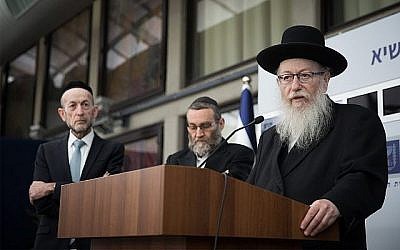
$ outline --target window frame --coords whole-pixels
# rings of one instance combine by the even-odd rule
[[[208,74],[197,77],[193,77],[193,69],[191,63],[192,59],[194,56],[194,50],[188,46],[186,46],[185,53],[185,60],[184,81],[184,87],[190,87],[201,83],[213,78],[223,75],[228,74],[233,71],[237,71],[243,68],[247,65],[255,65],[257,68],[256,54],[252,57],[241,61],[229,66],[212,72]],[[192,22],[187,22],[186,29],[186,44],[193,45],[195,40],[195,36],[197,24],[197,17],[190,20]],[[196,3],[202,0],[195,0],[187,2],[186,15],[188,17],[196,17],[197,13],[196,8]]]
[[[88,26],[88,36],[87,45],[88,43],[87,56],[86,79],[82,80],[88,83],[89,79],[90,71],[91,56],[92,30],[92,17],[93,13],[92,4],[79,12],[67,20],[50,32],[44,36],[45,38],[46,49],[45,70],[46,70],[45,77],[45,81],[43,93],[42,104],[42,114],[40,124],[45,128],[44,135],[46,136],[50,136],[55,134],[59,134],[67,130],[68,128],[65,124],[61,122],[60,124],[53,127],[48,127],[47,124],[48,109],[48,105],[47,101],[49,96],[50,78],[51,51],[52,41],[53,43],[52,36],[57,30],[65,25],[84,12],[88,10],[88,17],[89,21]],[[58,116],[55,109],[54,114]]]
[[[12,62],[35,47],[36,52],[35,59],[35,68],[33,84],[34,84],[33,89],[33,101],[31,109],[31,114],[30,118],[31,122],[30,126],[33,124],[33,120],[35,115],[34,112],[35,112],[36,92],[37,83],[39,56],[38,57],[39,49],[39,43],[35,42],[27,49],[20,53],[16,56],[7,62],[4,66],[0,68],[2,71],[0,74],[2,78],[0,80],[1,87],[0,88],[1,101],[0,104],[0,135],[6,136],[6,122],[7,106],[8,108],[7,102],[10,96],[9,95],[8,78],[10,74],[10,70]],[[30,132],[30,127],[28,127],[28,132],[27,130],[28,136]],[[29,136],[22,138],[30,138]]]
[[[320,9],[321,13],[320,18],[321,28],[324,33],[335,33],[343,30],[357,25],[361,23],[371,22],[376,20],[383,16],[398,12],[400,8],[400,3],[395,3],[362,16],[357,17],[349,21],[338,24],[333,24],[333,14],[332,10],[334,9],[334,4],[335,0],[327,0],[325,1],[321,1]]]
[[[163,123],[157,123],[152,125],[137,129],[118,135],[114,136],[108,139],[110,139],[125,144],[137,142],[138,141],[147,139],[153,137],[157,137],[158,150],[159,154],[156,165],[158,165],[162,164],[163,156],[163,133],[164,127]],[[144,167],[141,167],[137,169],[141,169]],[[150,167],[152,166],[148,166],[146,167]]]
[[[162,9],[163,13],[162,20],[161,44],[160,45],[161,49],[160,60],[160,87],[155,89],[144,95],[133,98],[129,98],[125,100],[118,102],[114,103],[110,108],[110,112],[114,112],[142,102],[149,99],[154,97],[159,96],[165,93],[166,85],[166,67],[167,45],[168,12],[168,0],[162,0]],[[107,41],[108,37],[108,22],[107,24],[108,16],[107,11],[109,4],[110,0],[106,0],[108,1],[103,1],[102,8],[102,16],[101,20],[102,26],[102,33],[100,58],[100,74],[99,79],[101,79],[98,87],[99,91],[98,95],[105,96],[105,92],[107,84],[107,53],[109,49]]]

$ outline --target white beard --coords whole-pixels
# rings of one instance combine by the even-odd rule
[[[314,143],[323,138],[329,130],[332,120],[332,106],[328,97],[324,94],[317,94],[317,96],[305,107],[299,109],[292,106],[288,103],[284,103],[282,108],[283,112],[282,116],[282,120],[278,123],[276,128],[282,142],[283,142],[290,146],[294,141],[296,146],[301,149],[307,149]]]

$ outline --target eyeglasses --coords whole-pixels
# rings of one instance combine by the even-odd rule
[[[298,80],[302,83],[306,83],[304,84],[310,83],[313,79],[314,76],[317,75],[319,76],[324,74],[327,71],[322,71],[320,72],[304,72],[293,74],[295,73],[285,73],[277,76],[278,78],[279,83],[282,85],[288,85],[292,84],[293,81],[295,76],[297,76]]]
[[[199,129],[203,131],[211,129],[213,126],[214,128],[215,122],[206,122],[204,123],[199,124],[201,125],[192,124],[188,124],[187,127],[190,131],[195,132],[193,131],[197,131],[197,129]]]

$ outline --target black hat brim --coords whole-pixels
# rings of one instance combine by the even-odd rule
[[[343,55],[336,51],[330,48],[323,46],[319,46],[314,44],[304,43],[292,43],[288,44],[280,44],[269,47],[261,51],[257,56],[257,61],[260,66],[265,70],[273,74],[275,74],[281,62],[287,59],[298,58],[308,59],[315,61],[319,63],[323,66],[329,67],[331,70],[331,76],[333,77],[340,74],[346,69],[347,65],[347,61]]]

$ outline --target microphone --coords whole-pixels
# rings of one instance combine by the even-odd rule
[[[209,155],[198,167],[199,168],[203,167],[206,163],[209,158],[213,155],[214,155],[217,150],[226,142],[238,131],[243,129],[252,125],[258,124],[264,121],[264,117],[262,116],[257,116],[254,120],[247,124],[232,131],[225,139],[220,142],[217,146]]]

